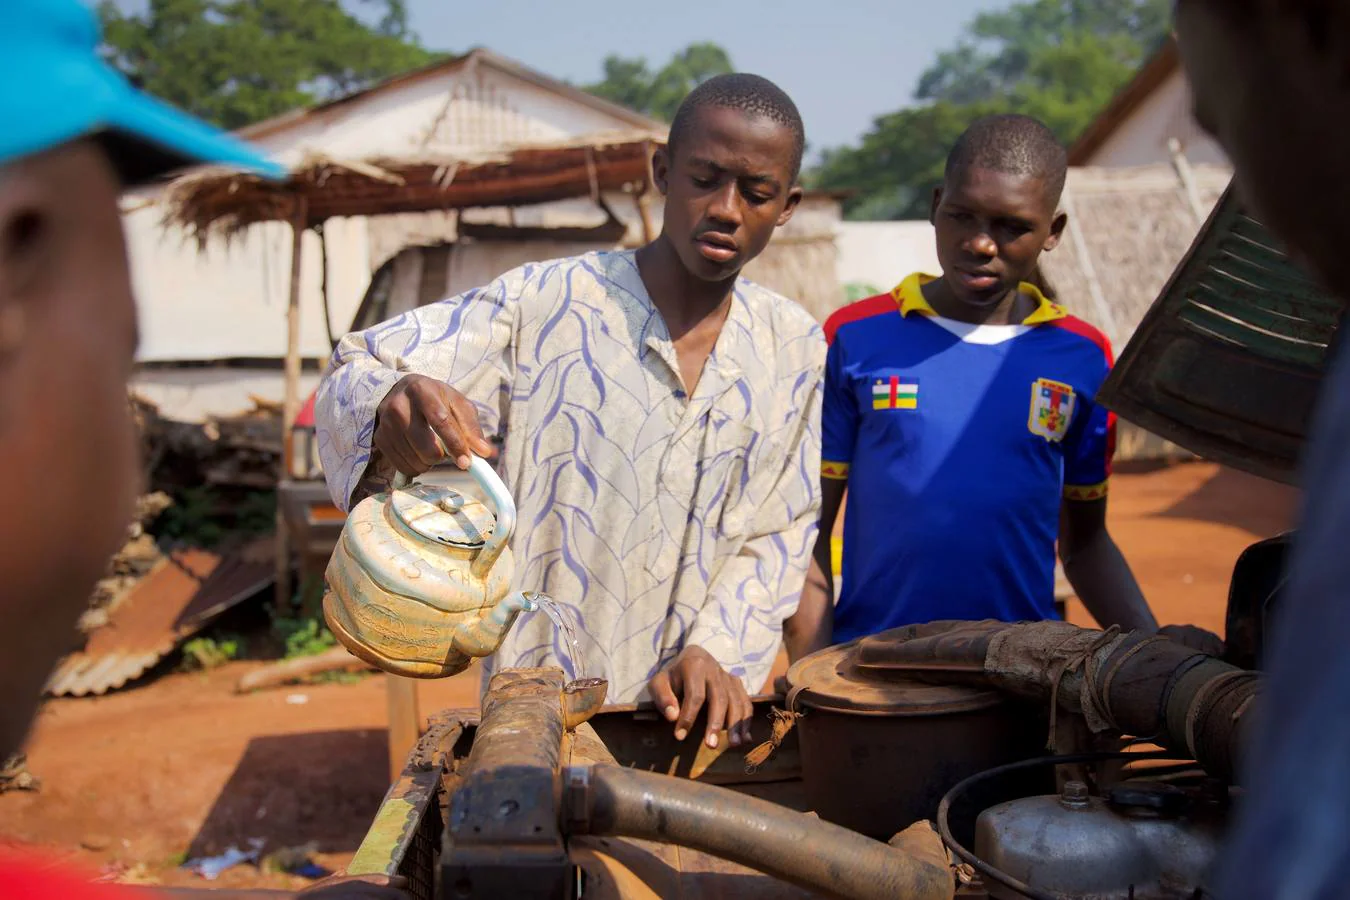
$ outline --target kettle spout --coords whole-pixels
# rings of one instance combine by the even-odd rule
[[[468,657],[486,657],[497,650],[521,612],[537,610],[539,605],[533,592],[516,592],[507,596],[483,616],[461,626],[456,631],[453,641],[454,649]]]

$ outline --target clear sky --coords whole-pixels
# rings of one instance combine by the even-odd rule
[[[737,68],[770,77],[793,97],[802,112],[812,150],[855,141],[877,116],[909,105],[918,76],[939,51],[952,45],[963,27],[978,11],[1006,7],[1010,0],[686,0],[682,3],[637,3],[618,0],[407,0],[412,26],[428,48],[460,53],[474,46],[485,46],[551,75],[582,84],[599,80],[603,58],[610,53],[645,57],[656,67],[691,42],[709,40],[726,48]],[[146,0],[116,0],[125,9],[143,10]],[[359,9],[362,4],[355,0],[347,5]]]

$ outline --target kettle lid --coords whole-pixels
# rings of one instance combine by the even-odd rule
[[[408,486],[392,490],[390,497],[390,505],[396,521],[417,536],[436,543],[462,549],[480,549],[496,528],[496,517],[484,504],[447,486],[423,483],[414,483]]]

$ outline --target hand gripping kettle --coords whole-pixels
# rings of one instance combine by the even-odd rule
[[[451,676],[466,669],[473,658],[494,653],[521,611],[536,609],[535,594],[517,592],[508,596],[514,564],[508,544],[516,521],[516,509],[507,489],[488,462],[474,456],[469,471],[489,501],[491,508],[446,486],[408,482],[400,476],[389,492],[372,495],[359,503],[348,518],[326,571],[327,589],[323,603],[326,622],[343,645],[356,656],[385,671],[408,677],[433,678]]]

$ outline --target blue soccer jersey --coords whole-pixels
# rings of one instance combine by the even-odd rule
[[[1115,417],[1094,401],[1112,363],[1110,344],[1099,331],[1071,316],[1027,283],[1020,288],[1038,301],[1037,309],[1019,325],[977,326],[938,317],[919,289],[933,277],[913,274],[892,292],[841,308],[827,323],[828,354],[823,412],[822,476],[847,480],[841,592],[835,611],[834,640],[840,642],[898,626],[943,619],[1036,620],[1054,618],[1054,572],[1061,499],[1090,500],[1105,497],[1114,447]]]

